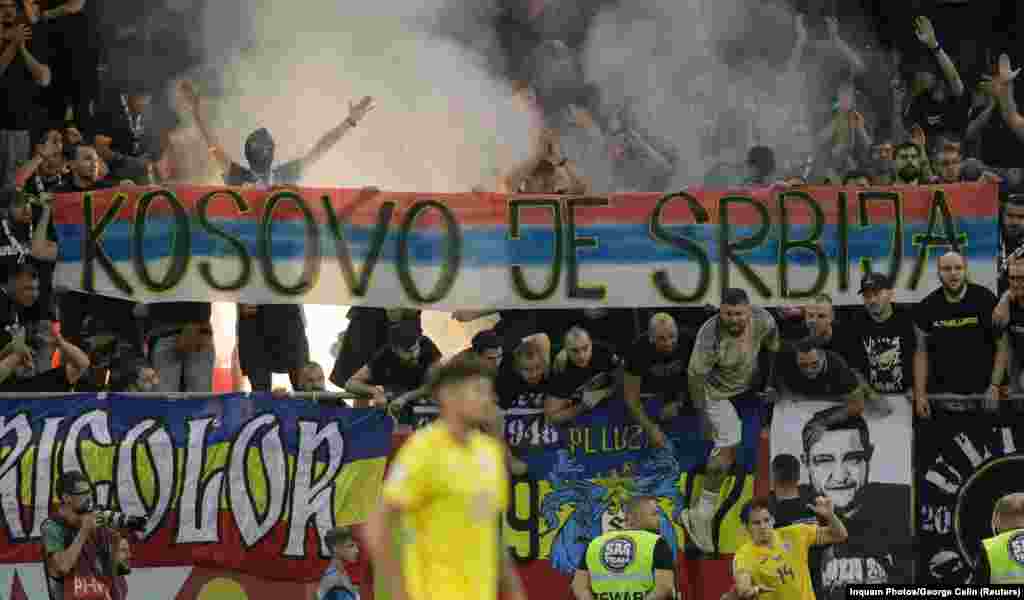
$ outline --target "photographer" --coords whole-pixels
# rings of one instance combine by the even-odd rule
[[[41,526],[45,560],[44,568],[50,600],[108,598],[112,600],[124,600],[128,594],[125,576],[130,570],[127,561],[131,551],[125,549],[122,536],[114,529],[101,525],[94,507],[93,490],[88,478],[80,471],[70,471],[61,475],[55,487],[59,504],[56,513]]]

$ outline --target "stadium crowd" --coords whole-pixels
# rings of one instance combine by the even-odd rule
[[[611,398],[622,398],[655,447],[665,445],[667,423],[682,410],[706,410],[718,436],[730,437],[729,402],[770,403],[781,393],[834,398],[836,406],[811,427],[821,432],[864,414],[887,414],[893,394],[906,394],[920,419],[931,416],[930,394],[945,393],[985,397],[992,408],[1006,405],[1017,384],[1024,326],[1024,199],[1009,193],[1004,209],[998,290],[972,283],[966,257],[952,250],[938,260],[938,287],[912,306],[894,303],[893,282],[881,273],[864,273],[859,286],[863,306],[837,306],[823,293],[801,307],[759,307],[741,290],[727,290],[720,307],[456,311],[450,318],[466,323],[498,314],[497,326],[478,333],[464,352],[477,355],[494,371],[501,408],[541,408],[550,424],[564,425]],[[4,295],[0,299],[0,392],[136,391],[211,392],[214,354],[210,303],[141,304],[54,287],[53,277],[59,246],[52,213],[53,194],[139,185],[189,183],[187,163],[208,157],[176,157],[173,141],[177,125],[157,115],[156,86],[107,85],[104,52],[90,34],[96,18],[84,0],[62,3],[0,0],[0,76],[6,99],[0,107],[0,183],[3,187],[0,251]],[[970,75],[961,71],[950,31],[939,31],[926,16],[917,17],[886,52],[849,42],[840,19],[825,18],[821,36],[798,14],[784,76],[827,89],[830,105],[806,107],[724,106],[701,144],[712,165],[702,183],[707,186],[904,186],[983,181],[1014,188],[1024,182],[1018,159],[1024,149],[1024,119],[1017,106],[1013,63],[1004,54]],[[354,306],[335,365],[311,363],[301,305],[238,305],[238,339],[241,367],[255,391],[271,391],[271,373],[288,373],[295,391],[325,391],[328,380],[355,397],[354,406],[385,408],[400,418],[409,406],[429,403],[428,372],[446,358],[424,331],[419,310]],[[549,117],[531,158],[502,174],[494,191],[564,194],[667,190],[679,162],[676,146],[692,140],[664,140],[631,124],[628,106],[607,107],[581,83],[573,94],[563,81],[555,90],[540,77],[525,76],[517,85],[521,96]],[[301,184],[303,172],[364,120],[372,128],[372,98],[353,103],[344,121],[320,139],[309,156],[275,165],[273,139],[266,130],[255,131],[243,144],[247,167],[232,161],[203,117],[203,99],[186,83],[177,95],[211,149],[210,160],[228,185],[268,186]],[[791,130],[803,132],[799,143],[773,146],[759,119],[781,109]],[[533,59],[579,61],[578,50],[561,40],[541,44]],[[659,415],[646,413],[640,394],[655,394],[663,400]],[[521,474],[526,464],[512,456],[508,466]],[[708,468],[728,472],[730,456]]]

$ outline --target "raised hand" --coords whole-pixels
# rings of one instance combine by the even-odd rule
[[[357,123],[361,121],[365,116],[367,114],[375,108],[373,97],[365,96],[357,103],[349,103],[349,113],[348,118]]]
[[[931,22],[927,17],[919,16],[914,21],[915,36],[930,49],[935,50],[939,45],[937,39],[935,30]]]

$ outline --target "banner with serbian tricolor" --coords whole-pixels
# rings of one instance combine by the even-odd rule
[[[745,287],[760,304],[774,304],[827,292],[839,303],[855,303],[861,272],[870,268],[893,275],[899,302],[919,299],[934,287],[929,275],[938,255],[957,248],[971,258],[974,281],[993,284],[998,240],[999,187],[988,183],[894,188],[758,188],[715,191],[696,189],[666,195],[626,194],[597,197],[512,196],[493,194],[438,194],[302,188],[268,190],[194,187],[132,188],[58,197],[54,215],[60,239],[57,285],[148,302],[173,300],[394,306],[417,305],[436,309],[678,305],[714,303],[724,287]]]
[[[171,598],[188,583],[192,569],[240,574],[233,581],[279,581],[293,588],[297,582],[316,582],[330,559],[320,540],[330,528],[364,522],[377,500],[391,441],[393,419],[375,410],[326,407],[308,401],[256,395],[225,395],[196,400],[85,394],[58,398],[3,400],[0,406],[0,509],[5,526],[0,531],[0,580],[17,576],[19,587],[34,588],[42,583],[40,527],[56,506],[53,485],[60,472],[80,469],[92,480],[97,505],[147,518],[133,549],[134,577],[147,578],[162,591],[152,597]],[[159,569],[154,567],[186,567],[189,574]],[[23,563],[36,563],[30,570],[12,568]],[[0,597],[14,588],[0,587]]]

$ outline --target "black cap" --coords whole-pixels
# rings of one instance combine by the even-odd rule
[[[890,278],[880,273],[873,272],[869,272],[862,277],[859,293],[862,294],[866,291],[873,290],[892,289],[893,287]]]
[[[404,320],[392,325],[389,330],[389,342],[392,346],[403,350],[411,347],[419,341],[422,336],[422,329],[418,321],[412,320]]]
[[[80,471],[70,471],[62,474],[58,480],[56,486],[56,493],[59,498],[68,495],[78,495],[92,492],[92,487],[90,482],[86,476]]]
[[[502,348],[502,338],[493,329],[489,329],[478,332],[472,339],[472,346],[473,350],[479,353],[489,350]]]

